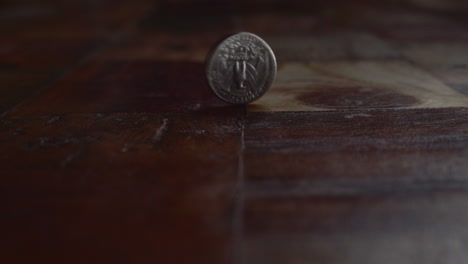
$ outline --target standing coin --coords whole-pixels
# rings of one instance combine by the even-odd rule
[[[208,59],[206,73],[209,85],[216,95],[227,102],[238,104],[248,103],[258,99],[269,89],[275,77],[277,68],[275,57],[271,49],[266,42],[259,37],[251,33],[242,32],[224,39],[211,53]]]

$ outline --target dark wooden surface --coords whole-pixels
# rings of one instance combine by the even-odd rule
[[[0,263],[214,263],[251,264],[348,263],[449,263],[468,263],[468,12],[464,1],[334,1],[323,3],[293,1],[264,4],[178,1],[4,1],[0,5]],[[216,98],[204,82],[204,59],[210,48],[224,35],[247,30],[265,38],[271,45],[279,61],[278,77],[270,91],[256,103],[245,106],[228,105]]]

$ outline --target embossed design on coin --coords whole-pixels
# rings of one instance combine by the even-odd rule
[[[209,85],[217,96],[228,102],[241,104],[251,102],[261,97],[268,89],[271,85],[276,75],[276,62],[274,54],[268,44],[259,37],[250,33],[243,32],[231,36],[222,41],[212,52],[208,58],[207,71],[207,77]]]

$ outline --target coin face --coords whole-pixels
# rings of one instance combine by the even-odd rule
[[[238,104],[242,104],[251,102],[261,97],[270,87],[275,77],[277,68],[275,57],[271,49],[266,42],[259,37],[250,33],[242,32],[224,39],[211,53],[208,59],[206,72],[209,85],[216,95],[227,102]]]

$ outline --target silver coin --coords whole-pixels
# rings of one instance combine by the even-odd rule
[[[221,42],[211,53],[208,59],[207,64],[206,73],[209,85],[216,95],[227,102],[238,104],[242,104],[251,102],[261,97],[270,87],[275,77],[277,68],[275,56],[273,52],[266,42],[259,37],[251,33],[242,32],[228,37]]]

